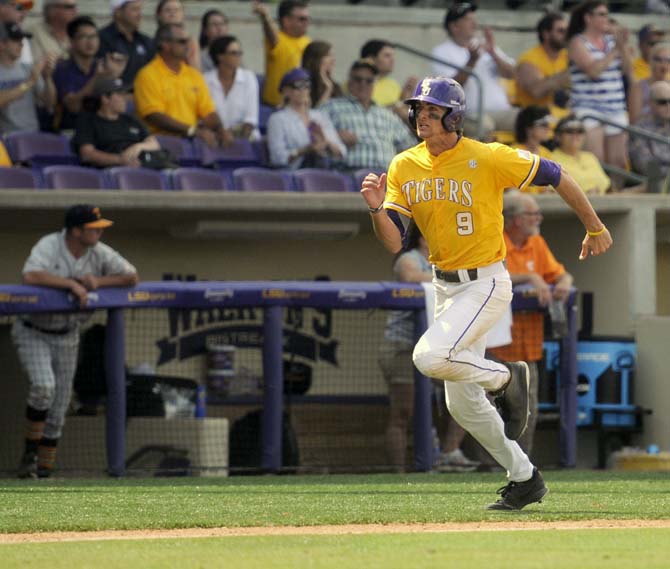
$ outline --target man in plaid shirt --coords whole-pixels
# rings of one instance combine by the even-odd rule
[[[416,144],[417,140],[400,118],[387,108],[376,105],[372,100],[373,87],[378,72],[376,67],[370,60],[360,59],[352,64],[349,74],[347,96],[332,99],[318,109],[329,116],[341,139],[347,147],[346,159],[339,165],[347,170],[365,169],[385,171],[395,154]]]

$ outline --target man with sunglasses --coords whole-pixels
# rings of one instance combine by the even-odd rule
[[[568,298],[573,281],[572,275],[557,261],[540,232],[543,217],[538,204],[533,196],[515,189],[509,189],[505,192],[503,202],[504,236],[507,253],[506,262],[513,285],[529,285],[536,295],[540,306],[546,308],[553,303],[560,309]],[[537,311],[515,312],[511,329],[512,341],[509,345],[489,348],[489,352],[500,361],[512,362],[522,360],[527,362],[529,370],[529,406],[530,412],[527,429],[517,441],[527,455],[531,455],[538,411],[538,396],[539,380],[538,365],[543,355],[544,327],[544,313]]]
[[[632,134],[629,146],[629,154],[635,171],[653,178],[664,180],[670,176],[670,145]],[[657,81],[650,86],[650,113],[644,115],[636,122],[635,126],[664,137],[666,141],[670,140],[670,81]],[[659,191],[655,188],[649,187],[649,191]],[[656,185],[656,181],[652,180],[650,185]]]
[[[31,29],[33,35],[32,44],[33,55],[36,61],[40,60],[47,56],[51,56],[57,59],[66,59],[69,55],[70,42],[67,32],[67,26],[78,14],[77,0],[43,0],[43,20],[35,25]]]
[[[650,53],[653,46],[664,40],[665,33],[654,24],[646,24],[638,31],[638,45],[639,55],[632,63],[633,80],[638,81],[649,78],[651,73],[650,66]]]
[[[158,28],[154,42],[158,53],[152,61],[139,71],[134,82],[134,92],[137,114],[146,122],[153,133],[193,138],[198,137],[211,147],[220,146],[223,142],[223,128],[202,73],[185,62],[189,43],[188,33],[181,24],[164,24]]]
[[[388,251],[396,254],[402,249],[404,233],[410,221],[414,221],[427,241],[434,276],[435,300],[435,320],[415,346],[413,356],[414,365],[424,376],[444,382],[448,409],[453,418],[480,443],[507,472],[508,484],[499,490],[500,498],[488,508],[495,510],[519,510],[542,499],[548,491],[541,476],[517,442],[526,429],[529,410],[529,371],[526,362],[500,363],[484,358],[487,334],[506,311],[512,298],[512,282],[504,263],[506,252],[503,230],[503,192],[508,186],[525,190],[529,184],[552,185],[575,212],[586,228],[579,256],[580,260],[606,252],[612,242],[612,237],[575,181],[554,162],[523,150],[496,143],[486,144],[462,136],[467,102],[462,87],[450,77],[426,77],[418,84],[413,97],[405,101],[410,107],[409,120],[423,142],[397,155],[385,174],[368,173],[362,184],[361,192],[369,210],[375,234]],[[502,412],[500,416],[487,398],[487,393],[495,397]]]
[[[121,77],[125,85],[132,85],[139,70],[152,60],[155,54],[153,39],[139,31],[142,18],[142,0],[110,0],[110,6],[112,14],[112,22],[100,30],[100,48],[98,54],[99,59],[105,57],[110,53],[123,55],[126,59],[126,64]]]
[[[0,0],[0,23],[13,22],[22,26],[27,13],[32,9],[34,4],[32,0]],[[34,64],[34,60],[31,43],[27,41],[23,43],[20,62],[30,66]]]
[[[411,146],[417,141],[401,119],[388,108],[377,105],[372,98],[374,86],[378,71],[373,62],[367,58],[354,61],[350,69],[348,83],[348,96],[333,98],[319,108],[323,112],[328,115],[340,138],[347,148],[347,152],[343,162],[338,166],[351,171],[363,168],[374,170],[385,170],[396,152]]]
[[[269,13],[267,5],[258,0],[254,0],[252,10],[260,19],[263,27],[265,51],[265,79],[262,96],[263,103],[275,107],[282,103],[279,85],[282,77],[291,70],[300,66],[303,52],[311,40],[307,35],[310,19],[308,6],[306,2],[298,0],[283,0],[278,7],[278,14],[279,30],[275,25]]]

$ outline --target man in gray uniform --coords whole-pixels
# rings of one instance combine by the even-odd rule
[[[74,373],[76,368],[81,324],[89,318],[91,313],[74,312],[25,315],[16,319],[12,332],[19,358],[29,378],[29,389],[26,412],[27,424],[25,450],[19,468],[19,478],[48,477],[52,472],[55,462],[57,444],[61,434],[71,397]],[[137,285],[138,277],[135,267],[114,250],[100,241],[104,229],[112,225],[112,221],[102,218],[99,208],[84,204],[73,206],[66,211],[64,230],[43,236],[33,248],[23,268],[23,284],[52,287],[69,291],[82,309],[87,306],[89,292],[102,287],[124,287]]]

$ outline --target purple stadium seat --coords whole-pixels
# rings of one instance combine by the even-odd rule
[[[106,186],[103,172],[97,169],[70,165],[53,165],[45,167],[42,171],[46,187],[50,189],[105,189]]]
[[[39,187],[32,171],[26,168],[13,167],[0,167],[0,189],[35,189]]]
[[[194,167],[200,164],[199,160],[194,157],[193,143],[188,139],[175,136],[165,135],[154,135],[160,144],[161,148],[168,150],[176,162],[178,162],[180,166],[187,167]]]
[[[172,178],[174,189],[178,190],[193,191],[220,191],[231,190],[230,185],[227,177],[218,171],[200,168],[180,168],[172,171]]]
[[[354,190],[359,190],[365,177],[370,173],[373,173],[379,175],[385,171],[381,170],[377,170],[369,168],[363,168],[355,171],[353,175],[354,185]]]
[[[271,114],[277,110],[273,107],[262,103],[259,106],[259,130],[262,135],[265,135],[267,131],[267,123]]]
[[[233,175],[234,189],[240,191],[293,191],[291,173],[259,167],[245,167],[233,170]]]
[[[165,176],[158,171],[144,168],[124,167],[115,167],[108,170],[110,176],[114,187],[123,190],[164,190],[168,189],[168,185]]]
[[[251,142],[237,138],[228,148],[211,148],[197,138],[194,142],[196,153],[196,157],[199,157],[203,165],[210,166],[215,166],[221,169],[230,170],[241,167],[261,165],[260,157]]]
[[[71,151],[69,139],[63,135],[43,132],[17,132],[8,134],[5,138],[8,153],[14,163],[27,164],[38,166],[61,164],[78,164],[78,157]]]
[[[338,172],[323,169],[305,168],[297,170],[293,173],[296,183],[297,190],[307,192],[348,192],[352,191],[352,181],[350,177]]]

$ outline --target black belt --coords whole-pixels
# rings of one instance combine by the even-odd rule
[[[72,332],[73,328],[50,329],[46,329],[39,327],[28,321],[22,320],[22,324],[27,328],[35,330],[42,333],[54,335],[65,335]]]
[[[435,271],[435,276],[440,279],[452,283],[461,283],[461,278],[458,271],[443,271],[436,268]],[[478,269],[468,269],[467,273],[470,280],[476,280],[478,277]]]

